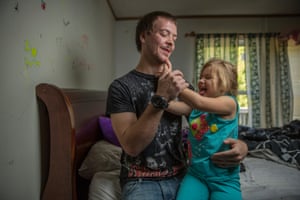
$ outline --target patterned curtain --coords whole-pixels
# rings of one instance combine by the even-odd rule
[[[243,37],[245,42],[241,45],[245,45],[247,79],[248,107],[249,116],[248,117],[249,123],[253,127],[273,127],[285,125],[292,120],[293,113],[293,99],[287,49],[287,41],[279,40],[279,34],[275,33],[253,34],[197,34],[196,39],[196,57],[193,81],[194,85],[197,85],[198,80],[201,68],[206,61],[213,57],[221,58],[231,62],[237,65],[239,41],[239,37]]]
[[[196,54],[195,58],[196,58],[194,71],[195,71],[193,79],[193,85],[197,85],[201,69],[205,62],[212,58],[212,57],[219,58],[229,61],[234,64],[236,65],[237,64],[238,52],[238,38],[237,40],[238,35],[236,34],[197,34],[196,39]]]
[[[250,120],[253,127],[274,127],[281,126],[288,123],[292,120],[293,113],[293,97],[289,63],[287,51],[287,41],[281,40],[279,38],[279,34],[275,33],[262,33],[260,34],[245,34],[246,54],[246,67],[248,78],[248,87]]]

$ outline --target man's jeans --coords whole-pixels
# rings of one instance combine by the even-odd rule
[[[125,184],[122,189],[122,200],[174,200],[176,199],[176,195],[181,179],[179,178],[168,178],[170,179],[158,180],[144,180],[140,179],[135,181],[130,181]]]

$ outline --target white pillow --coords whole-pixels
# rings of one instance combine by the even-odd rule
[[[84,160],[82,164],[79,169],[79,175],[84,178],[89,180],[93,177],[95,173],[103,171],[107,171],[118,170],[121,168],[120,160],[121,154],[122,152],[121,147],[114,145],[104,140],[100,140],[92,146],[87,156]]]
[[[119,180],[119,176],[120,170],[114,170],[116,171],[104,172],[97,172],[93,177],[91,183],[89,187],[89,200],[120,200],[121,198],[121,190]]]

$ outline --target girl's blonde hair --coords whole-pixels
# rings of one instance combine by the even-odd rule
[[[200,74],[200,78],[202,74],[204,69],[208,67],[212,67],[212,71],[219,79],[219,84],[218,86],[220,90],[226,94],[237,96],[238,92],[238,87],[237,70],[236,66],[229,62],[221,59],[216,58],[212,58],[207,62],[203,66]]]

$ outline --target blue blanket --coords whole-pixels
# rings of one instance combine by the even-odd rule
[[[293,167],[300,169],[300,120],[294,120],[287,124],[282,127],[266,128],[253,128],[245,126],[239,126],[239,138],[244,141],[248,145],[249,153],[250,155],[275,161]]]

